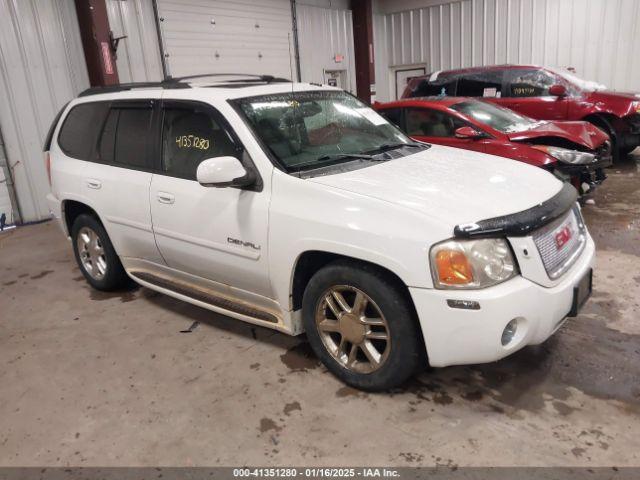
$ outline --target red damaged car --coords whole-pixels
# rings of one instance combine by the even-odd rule
[[[416,140],[471,150],[509,158],[531,164],[548,170],[563,180],[571,182],[582,195],[607,178],[603,170],[612,163],[609,137],[601,130],[588,122],[564,122],[538,121],[490,103],[470,98],[448,97],[426,97],[406,99],[383,104],[377,103],[372,106],[382,115]]]
[[[536,119],[547,120],[582,120],[590,122],[608,133],[611,139],[614,160],[629,153],[640,145],[640,98],[639,94],[608,91],[604,85],[581,79],[569,71],[535,66],[502,65],[436,72],[425,76],[412,78],[403,94],[403,98],[436,95],[479,97]]]

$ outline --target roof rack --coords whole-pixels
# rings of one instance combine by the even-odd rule
[[[174,89],[191,88],[189,81],[195,79],[213,77],[240,77],[242,78],[232,79],[216,82],[214,83],[233,84],[244,83],[248,84],[261,83],[285,83],[292,82],[288,79],[267,75],[246,74],[232,73],[211,73],[209,74],[201,74],[178,77],[169,77],[162,81],[158,82],[136,82],[113,85],[88,88],[80,93],[79,97],[106,93],[110,93],[142,88],[153,88]]]

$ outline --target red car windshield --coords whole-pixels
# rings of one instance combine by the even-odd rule
[[[523,116],[511,110],[496,106],[491,104],[478,101],[465,101],[451,106],[452,109],[470,117],[483,124],[487,125],[496,130],[506,133],[511,133],[519,131],[528,130],[536,127],[546,122],[536,121],[528,117]]]

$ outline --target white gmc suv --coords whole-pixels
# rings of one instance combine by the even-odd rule
[[[312,348],[328,369],[349,385],[368,390],[388,389],[402,383],[422,364],[442,366],[496,361],[528,345],[541,343],[558,329],[566,317],[575,315],[590,293],[595,246],[584,224],[574,189],[545,171],[515,161],[467,151],[414,142],[359,100],[339,89],[311,84],[295,84],[267,76],[174,79],[156,84],[136,84],[87,90],[65,107],[53,125],[44,147],[51,184],[50,209],[72,242],[77,262],[90,285],[99,290],[119,289],[128,276],[141,285],[216,312],[293,335],[305,332]]]

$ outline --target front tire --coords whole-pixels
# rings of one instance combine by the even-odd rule
[[[92,215],[82,214],[77,217],[72,226],[71,234],[75,257],[84,277],[93,288],[103,291],[112,291],[126,286],[128,278],[103,225]]]
[[[420,363],[422,344],[414,311],[407,294],[397,282],[387,274],[374,266],[357,262],[339,260],[328,265],[317,272],[311,279],[304,292],[302,308],[303,321],[309,342],[316,355],[330,371],[348,385],[359,389],[371,391],[385,390],[399,386],[415,373]]]

